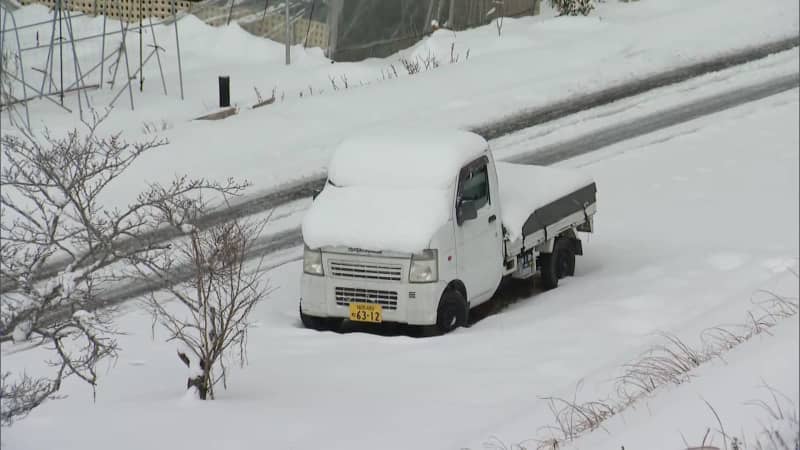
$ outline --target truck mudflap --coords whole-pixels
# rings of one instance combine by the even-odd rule
[[[596,203],[596,185],[594,182],[537,209],[528,217],[522,228],[522,236],[528,236],[538,231],[543,230],[568,216],[577,212],[584,211],[589,206]]]

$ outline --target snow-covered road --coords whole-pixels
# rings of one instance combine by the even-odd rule
[[[731,70],[736,75],[719,82],[726,89],[714,84],[709,84],[680,96],[680,101],[676,101],[670,96],[687,88],[680,83],[663,91],[651,93],[625,100],[629,106],[611,105],[583,112],[578,115],[517,132],[490,142],[498,159],[529,164],[549,165],[631,139],[762,98],[797,87],[800,76],[797,72],[778,76],[753,84],[749,84],[754,72],[762,72],[756,68],[749,71],[739,68]],[[273,258],[277,264],[298,258],[300,253],[297,247],[303,243],[298,223],[311,201],[307,193],[319,187],[317,181],[311,181],[263,199],[251,213],[257,215],[269,214],[270,208],[277,208],[276,215],[282,218],[279,224],[274,224],[267,228],[250,251],[250,258],[260,258],[273,253],[282,253]],[[151,285],[138,280],[109,290],[101,296],[100,304],[114,305],[142,295],[150,291],[156,283]],[[243,215],[240,208],[233,207],[226,213],[215,216],[215,221]],[[799,51],[793,50],[777,57],[780,66],[795,59]],[[579,124],[554,133],[565,121],[574,123],[577,119]],[[552,141],[553,133],[565,140],[541,145],[540,141]],[[638,116],[631,115],[632,105],[648,105],[633,110]],[[704,80],[694,80],[683,84],[691,86]],[[277,205],[270,205],[270,200],[276,201]],[[546,134],[548,139],[540,139]]]
[[[70,398],[48,403],[3,433],[4,442],[17,449],[262,448],[291,449],[414,449],[477,448],[495,434],[512,443],[536,436],[538,427],[551,423],[546,404],[539,397],[547,395],[571,396],[578,380],[585,380],[582,395],[589,397],[604,390],[617,367],[657,340],[652,333],[664,329],[691,340],[702,328],[741,319],[756,288],[796,289],[788,268],[798,264],[798,89],[631,140],[560,164],[581,167],[597,180],[599,191],[598,231],[583,243],[586,255],[578,260],[577,274],[553,291],[523,296],[500,312],[445,337],[426,339],[358,333],[322,333],[301,329],[297,315],[299,263],[286,264],[268,273],[277,290],[256,312],[259,327],[250,334],[249,368],[232,373],[229,388],[217,401],[201,404],[181,399],[185,374],[172,345],[150,337],[150,318],[133,308],[121,318],[123,355],[101,383],[95,404],[85,386],[71,382],[64,387]],[[36,372],[43,356],[39,349],[4,355],[4,365]],[[677,448],[668,441],[655,441],[650,449]]]

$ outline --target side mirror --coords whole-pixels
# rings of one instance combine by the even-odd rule
[[[312,193],[312,200],[315,200],[322,191],[322,188],[318,188],[320,189],[314,189]]]
[[[459,206],[456,212],[457,218],[457,223],[460,227],[465,221],[476,219],[478,215],[477,210],[473,201],[462,201]]]

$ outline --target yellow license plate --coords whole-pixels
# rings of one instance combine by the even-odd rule
[[[378,323],[382,322],[382,309],[381,305],[364,303],[349,303],[349,316],[351,321],[365,322]]]

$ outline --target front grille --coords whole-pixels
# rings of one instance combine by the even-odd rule
[[[337,305],[348,306],[351,302],[358,303],[365,303],[378,304],[386,309],[393,310],[397,310],[397,304],[398,294],[394,291],[389,291],[341,287],[335,287],[335,294]]]
[[[364,279],[394,281],[401,281],[402,277],[402,266],[398,265],[374,264],[365,264],[357,262],[341,261],[330,261],[330,271],[333,277],[355,279]]]

